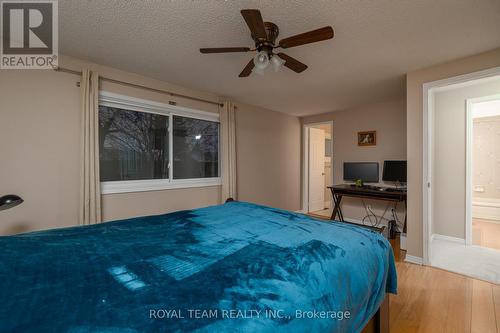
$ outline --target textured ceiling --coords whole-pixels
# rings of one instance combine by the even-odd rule
[[[500,0],[360,0],[338,1],[331,0],[303,1],[221,1],[210,0],[132,1],[89,0],[59,0],[60,52],[66,54],[152,77],[183,86],[214,93],[244,102],[295,115],[310,115],[405,96],[404,74],[413,70],[500,47]],[[281,38],[329,25],[334,26],[335,38],[328,41],[287,49],[286,53],[307,64],[309,68],[299,75],[285,68],[277,74],[269,70],[264,77],[253,74],[247,78],[238,78],[239,73],[251,57],[252,53],[215,54],[203,55],[198,52],[199,47],[253,46],[248,29],[239,11],[245,8],[259,8],[265,20],[279,25]]]

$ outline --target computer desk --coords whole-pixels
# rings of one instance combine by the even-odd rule
[[[338,185],[328,186],[331,191],[334,203],[334,208],[331,216],[331,220],[335,220],[338,215],[340,221],[344,222],[344,219],[341,207],[341,201],[343,197],[350,197],[362,199],[369,199],[393,202],[404,202],[405,208],[405,215],[404,220],[403,233],[406,233],[407,225],[407,193],[406,189],[400,189],[388,187],[370,186],[365,186],[359,187],[355,185],[347,184],[342,184]]]

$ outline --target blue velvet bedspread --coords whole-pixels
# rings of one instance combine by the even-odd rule
[[[156,216],[143,217],[94,225],[36,232],[0,238],[0,332],[274,332],[359,332],[376,311],[387,292],[396,293],[397,281],[392,249],[387,240],[377,233],[363,228],[341,223],[329,223],[291,212],[242,202],[231,202],[223,205]]]

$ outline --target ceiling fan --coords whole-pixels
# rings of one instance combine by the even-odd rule
[[[252,39],[255,41],[255,48],[243,47],[209,48],[200,48],[200,52],[205,54],[210,53],[244,52],[257,51],[257,54],[248,63],[238,77],[247,77],[253,72],[259,74],[263,74],[265,69],[271,64],[275,71],[279,71],[283,65],[296,72],[300,73],[307,69],[307,65],[281,52],[275,53],[272,51],[277,48],[282,48],[284,49],[325,40],[333,38],[334,34],[333,28],[329,26],[300,34],[280,40],[277,45],[275,43],[279,33],[278,26],[271,22],[264,22],[261,15],[260,11],[256,9],[243,9],[241,13],[247,24],[251,32]]]

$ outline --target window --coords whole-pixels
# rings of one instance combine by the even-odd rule
[[[112,193],[157,190],[173,188],[220,185],[219,127],[218,114],[204,112],[102,92],[100,96],[99,111],[99,141],[101,186],[103,194]]]
[[[100,169],[101,181],[115,181],[149,179],[169,179],[168,164],[169,159],[168,128],[169,116],[127,110],[105,106],[99,106],[99,135]]]
[[[173,116],[173,159],[174,169],[173,179],[180,179],[218,177],[219,163],[218,149],[219,145],[219,124],[214,122],[178,116]]]

